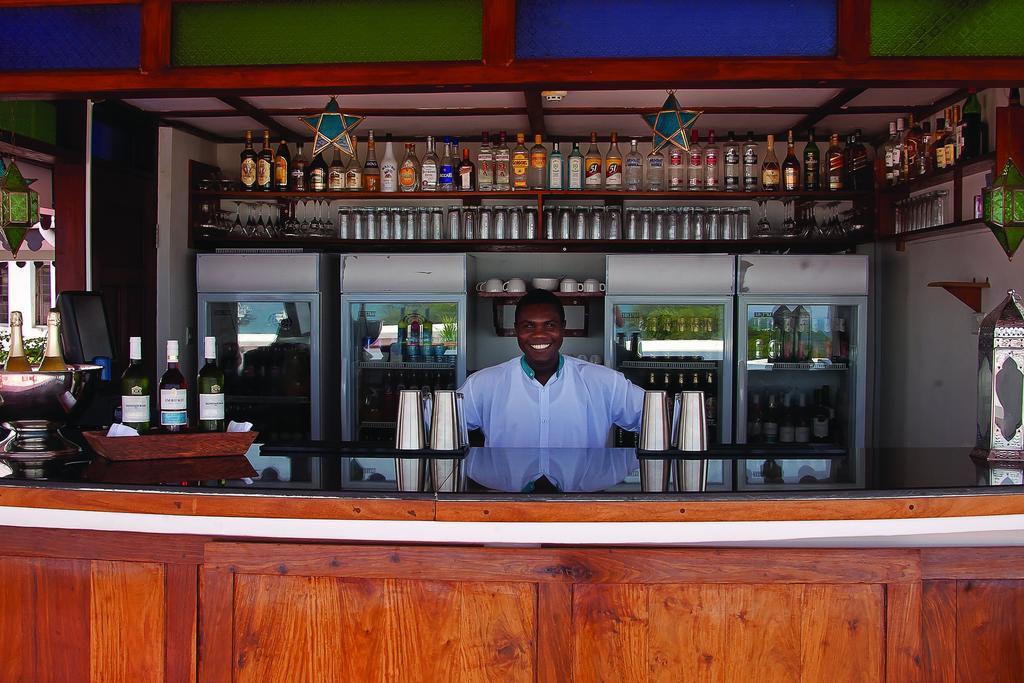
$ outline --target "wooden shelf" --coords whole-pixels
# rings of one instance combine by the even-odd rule
[[[988,279],[983,282],[979,282],[973,279],[971,282],[961,281],[941,281],[928,283],[928,287],[942,288],[954,296],[970,308],[976,313],[981,313],[981,300],[982,290],[990,288],[990,283]]]
[[[924,175],[899,184],[880,188],[880,192],[889,195],[903,195],[908,194],[948,182],[953,182],[958,178],[993,170],[995,162],[995,153],[991,152],[977,158],[962,162],[950,168],[936,169]]]
[[[605,297],[605,292],[564,292],[555,290],[551,292],[556,296],[565,299],[592,298],[601,298]],[[480,298],[502,299],[517,300],[523,296],[526,292],[495,292],[479,291],[475,294]]]
[[[954,234],[971,230],[981,227],[985,225],[982,219],[972,219],[970,220],[958,221],[928,228],[907,232],[890,235],[879,236],[878,241],[885,242],[896,242],[900,243],[949,234]]]

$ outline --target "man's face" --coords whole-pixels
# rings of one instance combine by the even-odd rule
[[[557,363],[557,357],[564,338],[565,326],[556,307],[549,304],[530,304],[520,309],[515,326],[519,346],[531,366],[543,366]]]

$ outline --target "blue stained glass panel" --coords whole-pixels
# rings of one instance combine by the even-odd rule
[[[140,7],[136,5],[95,5],[89,6],[17,7],[0,8],[0,71],[137,68],[140,61]]]
[[[759,0],[722,0],[718,2],[680,2],[676,0],[517,0],[516,55],[519,59],[566,58],[725,57],[811,57],[832,56],[836,53],[837,23],[836,0],[788,0],[782,3]]]

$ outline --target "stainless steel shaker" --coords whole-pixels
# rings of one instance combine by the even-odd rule
[[[644,397],[639,444],[639,449],[645,451],[667,451],[669,447],[670,426],[668,420],[667,395],[665,391],[646,391]],[[668,488],[670,469],[667,460],[658,458],[640,458],[640,475],[642,492],[665,492]]]

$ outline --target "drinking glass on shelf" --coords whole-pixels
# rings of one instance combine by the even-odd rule
[[[705,229],[705,239],[712,240],[718,240],[722,238],[721,229],[721,210],[717,207],[711,207],[706,210]]]
[[[767,200],[761,199],[757,201],[761,214],[755,228],[754,238],[772,238],[772,231],[771,224],[767,216]]]
[[[675,241],[675,240],[679,239],[680,212],[676,209],[672,208],[667,210],[666,214],[667,222],[666,232],[665,236],[667,240]]]
[[[783,201],[784,217],[782,228],[782,236],[788,238],[798,237],[798,233],[796,227],[796,221],[794,215],[794,202],[790,200]]]
[[[544,209],[543,213],[544,227],[544,239],[549,240],[555,239],[556,225],[556,214],[555,209],[549,207]]]
[[[736,210],[730,207],[726,207],[721,210],[721,239],[728,240],[734,240],[736,232]]]
[[[472,240],[476,239],[477,233],[476,227],[477,221],[477,210],[472,207],[465,207],[462,212],[462,235],[464,240]]]
[[[431,213],[429,208],[422,207],[417,210],[417,238],[420,240],[430,240],[430,219]]]
[[[401,208],[397,207],[392,207],[388,210],[390,214],[392,230],[391,235],[393,241],[400,241],[404,239],[404,235],[401,211]]]
[[[562,207],[559,209],[558,220],[558,240],[568,240],[571,238],[573,219],[573,212],[567,207]]]
[[[706,225],[706,213],[704,207],[694,207],[692,220],[693,226],[693,239],[698,240],[704,240],[708,239]]]
[[[242,232],[245,237],[251,237],[253,234],[255,223],[251,214],[251,205],[247,202],[240,202],[238,207],[240,223],[242,227]]]
[[[600,240],[604,239],[604,209],[601,207],[595,207],[591,209],[589,219],[589,239],[594,240]]]
[[[392,240],[392,225],[390,212],[385,208],[382,207],[377,209],[378,238],[382,240]]]
[[[626,223],[624,235],[624,239],[631,240],[635,240],[639,239],[639,211],[635,208],[631,207],[626,210]]]
[[[352,211],[347,207],[341,205],[338,209],[338,215],[337,238],[347,240],[352,238]]]
[[[518,240],[522,239],[523,229],[523,220],[522,207],[516,206],[510,206],[508,209],[508,223],[507,225],[508,239],[514,240]]]
[[[235,236],[244,236],[244,232],[243,223],[240,217],[240,204],[242,203],[236,201],[234,204],[233,218],[231,221],[231,226],[228,233]]]
[[[536,208],[528,207],[524,211],[524,238],[531,240],[537,238],[538,220],[538,212]]]
[[[448,207],[445,237],[446,240],[457,240],[461,239],[461,207],[457,205],[453,205]]]
[[[507,221],[508,217],[506,209],[504,206],[495,206],[494,211],[494,227],[493,231],[494,235],[493,239],[498,240],[505,240],[507,233]]]
[[[610,240],[618,240],[622,238],[622,220],[621,211],[615,207],[609,207],[605,210],[606,218],[606,238]]]
[[[653,240],[662,240],[666,239],[667,225],[667,221],[666,210],[663,208],[657,208],[653,210]]]
[[[680,224],[679,239],[686,240],[694,240],[693,215],[693,207],[687,206],[680,209]]]
[[[378,240],[378,232],[377,213],[375,209],[371,207],[366,209],[365,215],[366,219],[365,234],[365,239],[370,240]]]
[[[444,213],[442,207],[433,207],[430,212],[430,240],[439,241],[443,239],[444,227]]]
[[[416,239],[417,235],[417,213],[415,209],[411,208],[404,208],[401,212],[402,225],[404,226],[403,237],[405,240],[412,241]]]
[[[587,221],[586,208],[580,207],[575,210],[575,225],[573,239],[578,240],[585,240],[587,236]]]
[[[736,235],[736,239],[743,240],[750,239],[750,207],[740,207],[737,212]]]
[[[352,239],[360,240],[365,239],[366,213],[365,209],[361,208],[355,208],[352,212]]]
[[[321,234],[326,237],[330,237],[334,235],[335,227],[331,217],[331,203],[328,199],[321,203],[322,216],[321,219]]]
[[[932,217],[931,224],[933,227],[943,225],[945,224],[945,213],[944,211],[945,199],[948,194],[948,190],[937,190],[934,194]]]
[[[478,236],[479,240],[488,240],[492,239],[493,233],[493,212],[491,208],[487,206],[481,206],[479,211]]]
[[[640,210],[640,225],[639,240],[651,240],[653,232],[653,217],[650,208],[644,208]]]

